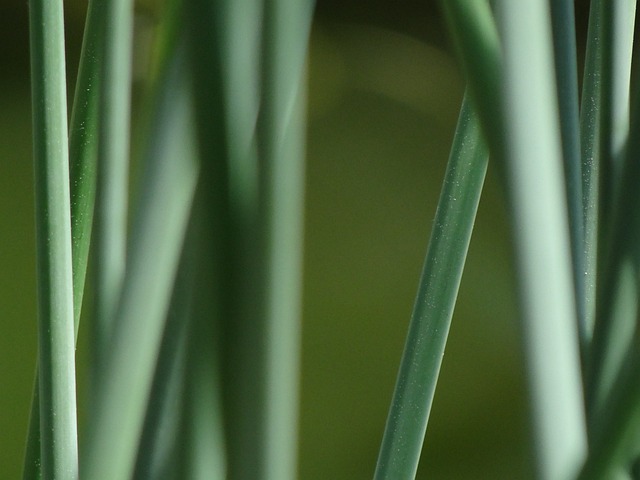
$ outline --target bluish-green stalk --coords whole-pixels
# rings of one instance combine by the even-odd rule
[[[467,95],[463,102],[449,162],[442,189],[407,337],[401,364],[380,450],[375,475],[376,480],[390,479],[413,479],[416,473],[456,300],[487,168],[488,154],[477,117],[472,109],[470,100]]]
[[[574,3],[570,0],[557,0],[550,2],[553,37],[555,66],[562,146],[566,190],[569,219],[571,250],[579,337],[582,364],[584,365],[587,353],[589,335],[586,321],[585,280],[583,190],[582,185],[583,181],[580,143],[576,37]]]
[[[553,62],[550,16],[547,3],[533,0],[517,2],[505,0],[498,4],[498,17],[504,53],[504,84],[505,165],[508,192],[514,232],[525,355],[528,373],[538,475],[543,479],[560,480],[572,478],[577,472],[586,454],[586,434],[572,272],[561,156],[561,145]]]
[[[37,280],[38,288],[39,386],[42,478],[46,480],[56,478],[75,479],[78,475],[76,402],[75,390],[74,323],[69,178],[63,5],[61,0],[33,0],[30,5],[30,31],[36,204]]]
[[[97,88],[99,77],[100,57],[97,53],[102,41],[102,14],[100,7],[105,3],[93,0],[89,4],[69,131],[69,151],[70,173],[73,283],[74,317],[76,340],[79,327],[87,267],[95,198],[96,176],[98,104]],[[40,427],[38,386],[40,374],[36,374],[36,378],[31,410],[23,476],[24,480],[40,478]]]

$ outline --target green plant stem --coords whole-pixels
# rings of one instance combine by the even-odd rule
[[[506,0],[499,3],[498,16],[504,51],[504,117],[506,149],[505,165],[515,240],[525,357],[527,365],[532,409],[538,472],[540,478],[556,480],[573,478],[586,455],[586,434],[582,392],[574,293],[571,270],[565,193],[562,183],[561,150],[553,62],[550,17],[547,3],[534,1],[511,2]]]
[[[133,221],[127,259],[128,265],[115,321],[111,347],[106,353],[103,379],[97,386],[95,408],[88,426],[87,443],[83,453],[81,468],[82,479],[109,480],[130,478],[133,472],[138,444],[143,426],[144,416],[172,288],[174,281],[197,179],[197,168],[193,134],[195,127],[192,116],[191,91],[183,61],[185,52],[178,52],[167,74],[166,82],[160,91],[158,105],[145,156],[145,168],[141,176],[140,195]]]
[[[102,38],[101,30],[102,13],[99,7],[105,3],[91,0],[89,4],[69,131],[69,145],[71,210],[74,322],[76,340],[79,326],[87,267],[95,198],[95,178],[96,174],[98,103],[97,87],[100,59],[98,52]],[[36,372],[23,474],[23,480],[40,478],[40,428],[39,405],[39,373]]]
[[[589,345],[585,312],[584,227],[582,180],[582,168],[580,152],[579,109],[575,20],[574,3],[569,0],[550,1],[554,49],[555,67],[562,142],[563,159],[569,219],[572,262],[581,356],[583,366],[584,365]]]
[[[497,30],[488,1],[451,0],[441,2],[441,7],[445,13],[449,30],[452,36],[468,82],[468,90],[474,103],[489,148],[493,155],[502,157],[503,145],[503,131],[501,107],[501,79],[502,69],[501,50]]]
[[[104,2],[96,0],[90,0],[88,8],[69,131],[69,150],[71,185],[71,208],[73,256],[74,306],[75,327],[77,336],[82,308],[95,201],[97,158],[98,154],[99,88],[101,64],[101,51],[104,40],[103,30]]]
[[[615,207],[616,199],[620,196],[619,185],[626,180],[621,178],[622,165],[629,129],[629,88],[631,64],[631,50],[635,12],[635,1],[617,0],[602,4],[600,14],[602,25],[602,67],[600,117],[599,221],[598,254],[598,285],[596,314],[590,360],[587,373],[586,395],[590,421],[596,421],[600,411],[631,344],[630,332],[634,332],[636,321],[635,315],[624,314],[628,308],[614,310],[615,298],[620,296],[618,290],[623,284],[616,272],[623,257],[618,247],[614,222],[627,221],[616,217]]]
[[[426,257],[392,402],[377,463],[375,478],[379,480],[386,479],[413,479],[416,473],[455,304],[486,172],[488,157],[487,149],[481,135],[479,123],[466,95],[463,102]]]
[[[275,0],[264,2],[261,78],[262,95],[257,134],[260,175],[260,195],[261,217],[264,222],[265,258],[266,273],[263,279],[266,289],[264,318],[266,322],[264,341],[265,428],[263,478],[297,479],[297,444],[301,294],[302,272],[304,173],[304,147],[306,88],[305,64],[313,5],[311,0],[293,2],[286,0]]]
[[[585,317],[584,342],[589,348],[591,343],[595,321],[598,241],[598,198],[599,170],[600,166],[599,127],[600,123],[599,106],[601,102],[602,31],[601,8],[602,0],[593,0],[590,4],[590,9],[580,114],[580,133],[581,141],[583,209],[584,223],[584,266],[585,274],[584,283]]]
[[[95,263],[94,273],[95,277],[94,348],[93,352],[96,369],[100,373],[103,354],[110,342],[126,264],[126,242],[130,124],[131,81],[133,32],[133,0],[112,0],[105,3],[103,21],[104,42],[99,53],[103,58],[99,86],[99,106],[101,114],[99,125],[96,205],[94,225]],[[101,381],[98,374],[95,381]]]
[[[72,480],[78,476],[76,400],[75,394],[74,321],[69,180],[63,6],[62,1],[33,0],[30,6],[30,28],[36,205],[36,236],[37,250],[39,365],[39,411],[41,438],[41,470],[43,479],[63,478]]]

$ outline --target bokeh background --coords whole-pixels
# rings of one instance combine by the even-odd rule
[[[366,479],[372,477],[446,163],[464,86],[435,2],[411,0],[318,0],[310,45],[303,359],[300,452],[300,479]],[[490,169],[479,212],[420,465],[419,477],[434,479],[524,479],[532,477],[522,360],[520,356],[508,233],[500,190]],[[2,0],[0,10],[0,479],[19,479],[36,357],[35,241],[34,236],[28,44],[28,5],[22,0]],[[86,5],[85,0],[66,0],[69,82],[75,78]],[[154,2],[148,1],[137,5],[137,70],[144,72],[146,39],[154,23]],[[578,2],[579,31],[584,28],[587,2]],[[78,359],[82,386],[84,355],[81,340]]]

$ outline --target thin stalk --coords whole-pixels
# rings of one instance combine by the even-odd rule
[[[574,293],[570,261],[566,199],[564,191],[556,90],[554,75],[550,17],[547,3],[533,0],[517,2],[505,1],[498,3],[499,23],[504,50],[504,84],[505,166],[508,192],[513,223],[522,317],[522,326],[532,408],[538,474],[540,478],[556,480],[573,478],[586,455],[586,438]]]
[[[554,49],[555,69],[559,109],[563,159],[569,220],[572,262],[581,356],[583,366],[586,358],[589,338],[585,312],[584,225],[582,181],[582,170],[580,146],[579,113],[576,38],[574,2],[570,0],[550,1]]]
[[[598,192],[600,160],[599,134],[600,126],[599,107],[601,103],[602,90],[601,86],[602,58],[602,33],[601,5],[604,0],[591,0],[590,9],[580,113],[580,127],[582,170],[582,181],[584,232],[584,266],[585,276],[584,281],[585,321],[584,342],[590,347],[595,322],[598,239],[598,215],[599,197]]]
[[[416,473],[456,300],[487,168],[488,152],[482,137],[478,120],[466,94],[461,110],[425,261],[393,398],[388,417],[376,468],[375,479],[413,479]]]
[[[102,35],[101,31],[102,13],[99,7],[105,3],[92,0],[89,3],[69,132],[69,150],[70,172],[73,285],[75,338],[77,338],[81,312],[87,267],[95,198],[95,178],[96,174],[98,103],[97,87],[100,56],[96,53],[101,47]],[[40,428],[38,383],[40,375],[36,372],[23,474],[23,480],[40,478]]]
[[[264,363],[265,407],[264,469],[260,474],[261,478],[297,479],[297,449],[300,348],[300,323],[302,267],[304,177],[304,119],[306,108],[305,63],[314,2],[307,0],[299,1],[275,0],[265,2],[262,45],[261,86],[261,105],[257,131],[260,179],[260,193],[261,219],[264,223],[265,259],[265,310]]]
[[[36,229],[38,290],[39,384],[41,448],[41,470],[43,479],[63,478],[76,479],[78,474],[74,341],[74,322],[69,179],[63,6],[62,1],[32,0],[30,7],[30,29],[36,204]]]
[[[488,1],[451,0],[441,2],[441,7],[445,13],[449,30],[454,40],[457,52],[462,64],[468,84],[469,93],[476,107],[476,111],[489,148],[493,155],[502,156],[503,147],[503,131],[501,106],[501,49],[498,34]]]
[[[191,93],[188,77],[183,63],[185,52],[177,51],[158,100],[158,107],[145,156],[145,168],[141,177],[140,195],[133,221],[127,260],[127,268],[114,326],[111,348],[106,352],[103,381],[97,385],[95,408],[88,426],[87,444],[82,458],[81,471],[82,477],[97,480],[109,480],[131,478],[138,444],[167,312],[197,179],[196,155],[193,134],[195,127],[192,116]]]
[[[99,86],[99,106],[101,114],[99,125],[96,205],[94,229],[95,255],[95,316],[94,320],[95,362],[99,373],[104,351],[110,343],[115,315],[124,276],[126,255],[126,240],[130,127],[132,50],[133,38],[133,0],[112,0],[105,3],[103,21],[104,42],[99,53],[103,58]]]
[[[101,65],[101,56],[104,40],[103,28],[104,6],[106,2],[90,0],[88,8],[69,131],[69,149],[71,184],[71,209],[73,253],[74,311],[76,335],[77,335],[82,307],[95,201],[97,160],[98,152],[99,88]]]
[[[612,311],[614,297],[618,294],[614,285],[620,285],[616,272],[621,258],[620,252],[614,244],[615,201],[620,194],[619,190],[624,152],[629,130],[629,120],[631,53],[635,12],[635,0],[616,0],[601,7],[602,37],[602,65],[600,123],[600,171],[598,261],[598,292],[594,330],[586,388],[587,402],[590,420],[596,419],[615,377],[623,362],[631,343],[628,333],[635,329],[635,317]]]

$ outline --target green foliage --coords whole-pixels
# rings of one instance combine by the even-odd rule
[[[300,371],[306,115],[306,61],[313,9],[311,0],[168,0],[147,6],[159,20],[149,46],[152,65],[141,76],[142,106],[136,110],[133,100],[134,1],[90,1],[71,119],[67,129],[65,59],[62,1],[32,0],[30,11],[37,251],[39,357],[25,460],[23,479],[229,478],[283,480],[297,478]],[[519,304],[519,326],[528,390],[536,477],[549,480],[594,479],[637,475],[640,418],[639,353],[636,343],[638,304],[640,177],[640,99],[632,110],[630,86],[635,0],[592,1],[582,91],[578,89],[576,22],[573,2],[451,0],[440,2],[467,84],[375,472],[376,479],[410,479],[416,476],[490,155],[499,179],[510,225]],[[74,352],[84,298],[83,328],[88,328],[92,380],[82,435],[78,437]]]

